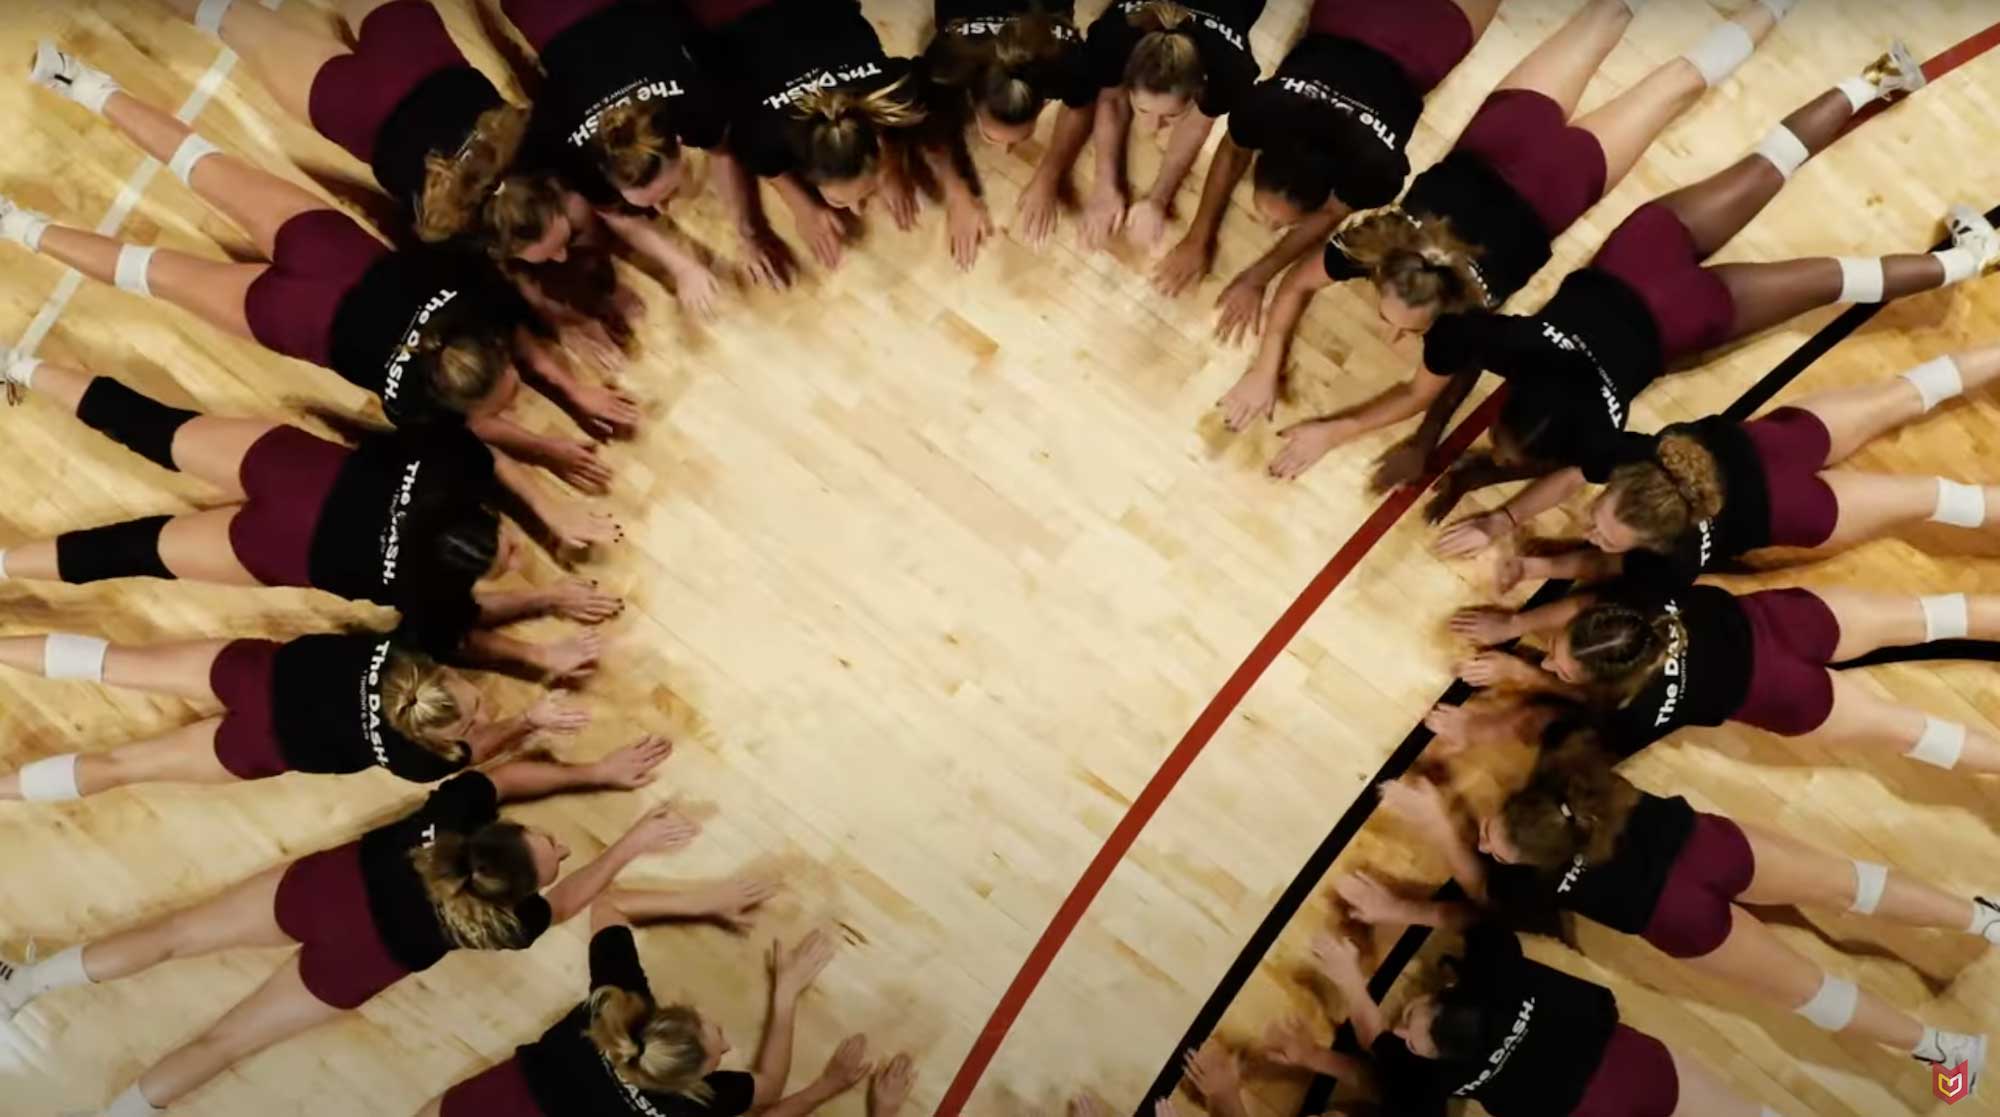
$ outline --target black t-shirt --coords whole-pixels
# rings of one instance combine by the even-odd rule
[[[1475,250],[1472,262],[1486,291],[1488,307],[1498,308],[1527,284],[1552,257],[1552,244],[1534,208],[1481,159],[1470,153],[1455,151],[1413,180],[1400,205],[1413,217],[1447,220],[1454,234]],[[1368,271],[1349,257],[1338,235],[1330,241],[1325,254],[1326,271],[1335,280],[1366,278]]]
[[[1716,565],[1770,545],[1770,496],[1762,462],[1742,424],[1719,415],[1668,428],[1660,434],[1685,433],[1696,437],[1715,458],[1723,483],[1724,499],[1722,510],[1713,520],[1701,522],[1674,542],[1666,554],[1643,549],[1626,553],[1623,563],[1623,577],[1637,582],[1676,586],[1690,584]],[[1647,439],[1648,453],[1654,440]]]
[[[347,598],[398,607],[447,607],[450,601],[418,599],[419,594],[434,595],[439,587],[413,578],[412,541],[450,517],[481,506],[497,494],[493,452],[462,426],[440,426],[366,438],[346,459],[318,516],[310,546],[309,567],[312,586]],[[469,599],[471,582],[463,588]]]
[[[1634,398],[1664,372],[1653,320],[1628,286],[1599,271],[1584,268],[1567,277],[1555,296],[1534,316],[1504,315],[1482,311],[1442,316],[1425,335],[1425,367],[1440,376],[1487,370],[1509,380],[1514,406],[1528,406],[1551,421],[1538,435],[1532,451],[1540,458],[1581,467],[1589,479],[1601,483],[1627,453],[1623,436]]]
[[[934,79],[943,80],[950,72],[954,40],[969,46],[987,45],[1023,16],[1039,11],[1049,16],[1060,50],[1052,57],[1027,64],[1023,75],[1040,95],[1078,109],[1094,105],[1099,89],[1085,50],[1083,36],[1073,23],[1074,0],[1053,0],[1038,5],[1035,0],[935,0],[936,35],[925,57]]]
[[[380,397],[387,418],[398,425],[455,418],[434,403],[421,379],[421,362],[413,347],[428,331],[459,325],[507,339],[518,326],[535,322],[533,309],[499,270],[482,257],[439,249],[419,249],[385,253],[343,297],[335,316],[331,353],[332,369],[346,380]]]
[[[404,779],[421,783],[435,782],[464,769],[464,761],[452,761],[398,733],[386,720],[380,689],[380,670],[397,644],[385,636],[311,635],[289,641],[276,654],[272,686],[273,713],[280,748],[289,769],[300,772],[345,774],[379,766]]]
[[[1337,197],[1352,209],[1373,209],[1395,200],[1410,172],[1406,149],[1424,108],[1424,98],[1399,64],[1369,46],[1336,36],[1310,35],[1289,53],[1273,79],[1257,84],[1229,116],[1230,136],[1239,147],[1256,152],[1287,145],[1312,146],[1334,159]]]
[[[1534,867],[1488,861],[1488,887],[1500,909],[1533,910],[1537,908],[1575,912],[1614,930],[1633,935],[1643,934],[1650,924],[1669,877],[1692,833],[1697,813],[1683,798],[1668,799],[1642,793],[1642,799],[1630,816],[1613,857],[1601,865],[1588,866],[1580,856],[1562,873],[1553,874]]]
[[[600,209],[621,205],[624,198],[599,167],[594,140],[602,114],[629,103],[666,103],[673,133],[683,145],[710,150],[722,143],[728,123],[712,83],[696,64],[674,13],[678,6],[626,0],[576,23],[546,45],[540,56],[547,78],[537,98],[532,143],[535,157]]]
[[[1418,1057],[1392,1032],[1379,1037],[1371,1054],[1389,1087],[1389,1102],[1395,1113],[1409,1117],[1443,1117],[1452,1098],[1476,1098],[1493,1117],[1543,1117],[1573,1113],[1603,1060],[1606,1045],[1619,1020],[1616,1001],[1610,990],[1525,958],[1515,934],[1487,924],[1469,931],[1456,988],[1473,993],[1488,1010],[1493,1032],[1487,1057],[1466,1064]]]
[[[414,212],[426,179],[428,158],[434,152],[451,158],[475,129],[479,116],[506,103],[482,72],[469,66],[455,66],[439,71],[423,81],[393,109],[378,132],[371,165],[378,183],[393,197]]]
[[[1604,715],[1607,746],[1621,757],[1628,757],[1685,726],[1720,726],[1729,721],[1745,702],[1754,658],[1749,620],[1734,596],[1718,588],[1701,584],[1683,588],[1638,585],[1622,578],[1598,595],[1604,601],[1625,603],[1647,611],[1662,609],[1679,621],[1674,639],[1660,668],[1631,700]]]
[[[912,76],[915,66],[909,59],[889,57],[856,0],[776,0],[719,30],[716,41],[716,72],[734,75],[731,148],[747,169],[760,177],[773,178],[795,170],[799,161],[797,139],[804,125],[794,112],[794,105],[812,91],[842,89],[865,95]]]
[[[533,1043],[517,1049],[518,1064],[541,1111],[548,1114],[587,1114],[597,1117],[636,1113],[645,1117],[737,1117],[748,1112],[754,1101],[756,1079],[741,1071],[718,1071],[703,1079],[713,1095],[705,1105],[674,1094],[640,1090],[621,1081],[588,1037],[590,1010],[587,1002],[574,1009]],[[653,997],[630,928],[620,926],[599,931],[590,942],[590,974],[592,990],[614,986],[649,998]]]
[[[498,792],[490,778],[474,770],[456,776],[435,790],[417,811],[403,819],[371,831],[360,840],[360,860],[371,912],[378,933],[394,958],[413,973],[428,969],[457,947],[449,939],[412,858],[413,851],[429,847],[441,833],[470,835],[499,818]],[[509,949],[525,949],[552,925],[552,909],[539,893],[522,901],[514,908],[521,934]]]
[[[1204,88],[1196,106],[1208,117],[1218,118],[1231,114],[1257,81],[1261,71],[1250,45],[1249,33],[1263,13],[1266,0],[1201,0],[1181,4],[1193,17],[1184,27],[1196,42],[1205,70]],[[1145,7],[1151,0],[1115,0],[1089,28],[1087,46],[1090,62],[1100,88],[1114,88],[1124,84],[1127,65],[1135,47],[1146,33],[1130,23],[1131,14]]]

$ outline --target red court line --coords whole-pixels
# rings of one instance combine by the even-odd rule
[[[1152,817],[1253,686],[1333,592],[1437,479],[1437,473],[1392,492],[1307,586],[1214,696],[1129,808],[1051,920],[996,1007],[940,1103],[938,1114],[951,1117],[959,1113],[1027,1002],[1076,926]],[[1489,397],[1441,444],[1435,461],[1454,462],[1484,431],[1498,412],[1498,393]]]
[[[1332,593],[1437,479],[1435,473],[1390,495],[1339,550],[1259,642],[1205,708],[1134,801],[1050,921],[998,1003],[941,1100],[937,1113],[942,1117],[958,1117],[1030,997],[1093,902],[1153,816],[1253,686]],[[2000,23],[1996,23],[1926,62],[1923,70],[1933,82],[2000,46]],[[1449,465],[1483,434],[1498,413],[1499,393],[1489,396],[1441,445],[1434,461]],[[1849,122],[1851,130],[1888,107],[1878,102]]]

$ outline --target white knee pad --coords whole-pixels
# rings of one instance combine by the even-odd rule
[[[221,25],[234,0],[202,0],[197,9],[194,22],[198,28],[210,34],[219,36],[221,32]]]
[[[1827,974],[1817,995],[1795,1012],[1828,1032],[1840,1032],[1851,1024],[1858,1008],[1860,995],[1859,988],[1853,983]]]
[[[1882,302],[1886,288],[1886,275],[1882,260],[1877,257],[1862,258],[1842,257],[1837,260],[1842,273],[1842,288],[1839,301],[1847,303],[1873,304]]]
[[[1925,620],[1926,642],[1965,637],[1969,630],[1969,618],[1967,597],[1962,594],[1925,596],[1919,600]]]
[[[1731,77],[1754,53],[1755,43],[1747,30],[1735,23],[1726,23],[1715,28],[1699,43],[1683,56],[1701,75],[1707,85],[1712,87]]]
[[[156,251],[155,247],[128,245],[120,249],[115,268],[115,284],[119,289],[146,296],[151,295],[148,277],[149,268]]]
[[[106,640],[96,637],[57,633],[45,637],[44,660],[44,674],[48,679],[103,681],[104,665],[109,645]]]
[[[1849,909],[1853,913],[1868,915],[1875,913],[1885,892],[1888,878],[1888,869],[1883,865],[1856,861],[1854,865],[1857,883],[1856,896]]]
[[[1785,180],[1789,180],[1812,157],[1809,149],[1789,128],[1781,124],[1761,141],[1755,152],[1774,166]]]
[[[1961,371],[1952,356],[1943,356],[1915,367],[1902,374],[1902,378],[1919,391],[1925,413],[1935,409],[1939,404],[1963,394],[1964,388]]]
[[[82,797],[76,774],[79,758],[75,753],[34,762],[22,768],[18,774],[19,790],[23,800],[35,802],[73,801]]]
[[[1967,528],[1979,528],[1985,525],[1987,513],[1987,504],[1982,487],[1939,478],[1937,506],[1930,518],[1932,522]]]
[[[1966,737],[1966,727],[1927,715],[1924,729],[1918,741],[1906,755],[1910,758],[1948,771],[1956,767],[1962,755]]]
[[[182,141],[169,162],[168,168],[173,175],[185,184],[190,183],[190,177],[196,165],[205,157],[219,153],[219,149],[212,143],[199,135],[191,134]]]

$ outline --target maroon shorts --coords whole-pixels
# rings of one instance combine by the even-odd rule
[[[262,346],[284,355],[324,367],[330,367],[334,321],[344,298],[358,285],[367,271],[390,250],[345,214],[326,208],[291,217],[279,230],[270,267],[252,283],[246,298],[245,316],[254,337]]]
[[[710,30],[726,27],[749,13],[774,3],[779,0],[685,0],[685,7],[697,25]]]
[[[1397,62],[1411,82],[1423,93],[1430,93],[1469,55],[1477,39],[1470,20],[1455,0],[1400,0],[1394,4],[1378,0],[1315,0],[1309,18],[1310,33],[1330,35],[1361,43]]]
[[[1752,666],[1747,699],[1732,719],[1784,736],[1803,736],[1822,725],[1833,709],[1833,684],[1826,666],[1834,660],[1841,631],[1834,613],[1818,596],[1804,589],[1783,589],[1752,594],[1737,599],[1749,619],[1752,632]]]
[[[1730,341],[1735,329],[1736,309],[1727,287],[1704,263],[1691,231],[1669,207],[1656,202],[1640,207],[1612,233],[1590,265],[1617,278],[1638,294],[1651,313],[1659,333],[1664,360],[1670,365],[1685,357],[1720,347]]]
[[[538,53],[558,36],[583,19],[620,4],[626,0],[502,0],[502,11]]]
[[[1672,958],[1701,958],[1717,950],[1726,940],[1733,925],[1733,903],[1754,880],[1755,860],[1750,842],[1736,823],[1719,815],[1698,814],[1688,840],[1670,872],[1652,918],[1642,937]]]
[[[1782,408],[1744,426],[1762,464],[1769,496],[1771,546],[1818,547],[1830,539],[1837,525],[1839,508],[1837,495],[1819,474],[1826,467],[1832,448],[1831,433],[1815,414],[1799,408]]]
[[[361,24],[352,53],[328,61],[313,78],[309,98],[310,120],[316,131],[371,165],[380,130],[397,107],[428,78],[445,69],[470,66],[429,0],[394,0],[371,13]]]
[[[299,959],[303,984],[318,1000],[337,1009],[355,1009],[410,973],[392,956],[374,926],[361,865],[359,843],[350,844],[310,855],[290,865],[280,881],[275,904],[276,921],[283,932],[302,944]]]
[[[211,666],[210,686],[227,711],[215,739],[216,756],[224,768],[239,779],[250,780],[274,777],[289,770],[279,747],[274,718],[272,679],[280,644],[263,640],[236,640],[225,647]]]
[[[440,1117],[546,1117],[533,1096],[517,1059],[511,1059],[451,1088],[442,1099]]]
[[[1483,103],[1454,148],[1479,156],[1538,213],[1550,239],[1558,237],[1604,196],[1608,174],[1606,158],[1598,140],[1590,132],[1569,125],[1560,105],[1541,93],[1511,88],[1494,93]]]
[[[1570,1117],[1672,1117],[1679,1105],[1679,1076],[1668,1048],[1656,1039],[1620,1023],[1612,1033],[1600,1064],[1588,1084],[1583,1098]]]
[[[237,558],[250,573],[267,586],[310,587],[310,551],[320,515],[351,450],[293,427],[279,426],[258,440],[246,455],[238,476],[248,498],[229,524],[229,537]]]

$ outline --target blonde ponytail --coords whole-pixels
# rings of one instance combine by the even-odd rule
[[[813,90],[794,105],[793,112],[804,123],[802,161],[807,179],[814,182],[840,182],[861,177],[873,171],[879,161],[882,144],[891,133],[914,127],[926,120],[926,110],[910,88],[909,76],[862,95],[843,89]]]
[[[1417,309],[1434,307],[1439,315],[1486,307],[1489,296],[1474,262],[1478,251],[1456,235],[1447,219],[1422,219],[1395,205],[1359,215],[1337,238],[1349,258],[1368,270],[1378,289]]]
[[[620,1080],[640,1090],[676,1095],[701,1104],[713,1098],[704,1073],[709,1054],[704,1044],[701,1017],[692,1009],[683,1005],[656,1006],[649,997],[611,985],[594,989],[588,1003],[587,1036]]]
[[[463,720],[464,714],[452,692],[445,684],[446,671],[425,655],[397,648],[391,652],[381,671],[380,693],[387,721],[401,736],[449,761],[463,763],[469,759],[469,750],[464,741],[445,735]]]
[[[1170,0],[1153,0],[1128,15],[1129,23],[1144,33],[1133,48],[1124,73],[1124,84],[1131,88],[1164,95],[1198,99],[1205,88],[1207,75],[1199,44],[1191,33],[1192,11]]]
[[[416,205],[416,232],[427,243],[441,243],[466,233],[479,223],[484,207],[515,162],[528,132],[529,116],[525,110],[508,104],[483,112],[465,141],[454,154],[434,152],[427,157],[425,178]]]

